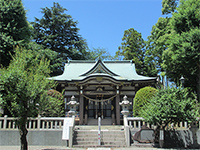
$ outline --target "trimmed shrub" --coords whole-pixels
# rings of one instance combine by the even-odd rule
[[[142,89],[138,90],[136,94],[134,99],[133,110],[133,116],[140,116],[140,111],[144,105],[148,103],[148,100],[154,96],[157,91],[158,90],[152,87],[148,86],[149,87],[140,88]]]

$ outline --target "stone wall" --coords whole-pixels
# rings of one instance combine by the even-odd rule
[[[29,130],[27,138],[28,142],[29,145],[38,146],[65,146],[67,145],[67,141],[62,141],[62,130],[33,130]],[[17,130],[0,130],[0,145],[3,146],[19,146],[20,144],[20,138],[19,131]]]
[[[197,128],[193,128],[191,129],[183,130],[165,131],[164,138],[164,147],[167,148],[200,148],[200,130]],[[147,132],[140,138],[146,139],[152,136],[148,135],[147,136],[148,132]],[[131,130],[131,136],[132,136],[139,130]],[[137,143],[136,141],[132,140],[132,144]],[[149,133],[151,133],[150,131]]]
[[[177,148],[175,147],[182,148],[200,148],[200,130],[196,128],[197,129],[194,128],[187,130],[178,130],[165,132],[165,142],[164,147],[171,148]],[[66,146],[67,142],[62,140],[62,130],[29,130],[27,138],[28,139],[28,143],[29,145],[38,146]],[[0,130],[0,145],[3,146],[19,146],[20,144],[20,138],[18,130]],[[131,130],[131,135],[134,135],[137,131]],[[148,137],[150,137],[150,135],[146,135]],[[143,136],[145,136],[145,135],[144,133]]]

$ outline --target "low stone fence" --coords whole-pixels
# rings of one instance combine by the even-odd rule
[[[41,129],[46,130],[44,129],[58,130],[63,128],[63,122],[65,117],[38,117],[36,118],[29,118],[27,124],[27,129],[30,130],[28,129],[35,130],[39,130]],[[0,117],[0,130],[3,129],[18,129],[15,123],[15,118],[9,117],[8,118],[6,114],[4,117]]]
[[[72,145],[72,138],[71,138],[70,138],[67,143],[67,140],[62,140],[63,128],[64,121],[65,117],[39,117],[35,118],[29,118],[29,119],[26,126],[27,126],[28,132],[27,138],[29,145],[41,145],[46,146],[44,145],[61,146],[66,146],[70,144]],[[16,146],[20,145],[20,137],[19,133],[18,128],[15,123],[15,118],[5,116],[4,117],[0,117],[0,138],[0,144],[1,146],[5,146],[9,145],[12,146]],[[69,129],[71,134],[71,137],[73,137],[73,135],[74,121],[72,129]]]
[[[187,123],[189,122],[181,122],[177,124],[170,124],[165,128],[170,129],[174,129],[172,130],[165,130],[164,135],[164,147],[173,148],[177,147],[182,148],[200,148],[200,121],[190,124]],[[124,126],[125,132],[129,132],[125,130],[129,130],[131,134],[132,137],[141,129],[142,125],[146,125],[149,129],[155,129],[157,127],[156,126],[146,123],[143,118],[139,117],[125,117],[124,120]],[[141,133],[141,137],[143,136],[143,138],[150,137],[152,133],[150,130],[147,132],[148,131],[144,131],[143,135]],[[127,145],[135,144],[133,143],[136,141],[131,141],[132,138],[131,137],[129,142],[129,140],[127,140]],[[129,137],[127,133],[126,135],[126,139],[128,139]]]
[[[65,117],[38,117],[36,118],[29,118],[29,120],[27,123],[27,129],[29,130],[28,137],[28,141],[30,145],[49,145],[62,146],[67,145],[66,141],[62,141],[62,132],[64,120]],[[171,124],[166,127],[169,129],[173,127],[178,130],[169,131],[167,134],[167,131],[165,135],[166,142],[177,141],[177,139],[179,139],[179,143],[174,143],[174,146],[181,145],[181,147],[189,147],[195,144],[199,149],[200,139],[200,125],[199,127],[200,122],[199,121],[195,127],[196,128],[191,128],[191,124],[190,126],[187,122],[182,122],[175,125]],[[5,117],[0,117],[0,137],[4,137],[0,139],[0,145],[19,145],[19,132],[16,130],[18,129],[15,123],[15,119],[10,117],[4,116]],[[138,131],[141,129],[142,125],[145,125],[151,129],[155,129],[155,126],[149,124],[145,122],[143,118],[137,117],[125,117],[123,121],[124,121],[124,127],[125,135],[127,146],[130,146],[132,143],[131,139],[131,135],[133,135]],[[172,144],[168,144],[171,145],[172,147]]]
[[[144,121],[145,120],[141,117],[127,117],[126,121],[127,121],[128,126],[132,129],[139,129],[137,130],[141,129],[142,125],[146,125],[147,127],[151,129],[155,129],[157,127],[155,126],[150,124]],[[190,128],[190,124],[187,122],[179,122],[181,123],[173,124],[167,124],[169,125],[165,128],[171,129],[169,128],[180,129],[188,129]],[[197,126],[200,130],[200,121],[198,121]]]

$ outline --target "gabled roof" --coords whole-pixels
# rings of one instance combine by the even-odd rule
[[[51,79],[59,81],[81,81],[89,77],[96,76],[101,76],[110,77],[118,81],[145,81],[154,80],[157,78],[155,77],[150,77],[142,76],[137,74],[135,68],[135,64],[130,61],[104,61],[100,60],[96,61],[76,60],[70,60],[69,62],[65,64],[65,68],[63,74],[61,75],[50,78]]]
[[[102,73],[107,74],[111,76],[118,76],[118,75],[114,73],[105,66],[101,60],[98,60],[94,66],[93,68],[92,68],[87,72],[81,75],[82,76],[86,76],[97,73]]]

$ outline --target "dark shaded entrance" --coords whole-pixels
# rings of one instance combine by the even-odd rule
[[[91,118],[98,119],[96,118],[101,117],[102,119],[107,118],[111,118],[112,111],[112,107],[113,107],[111,103],[112,102],[97,102],[91,101],[90,103],[89,101],[88,113],[88,117]]]

